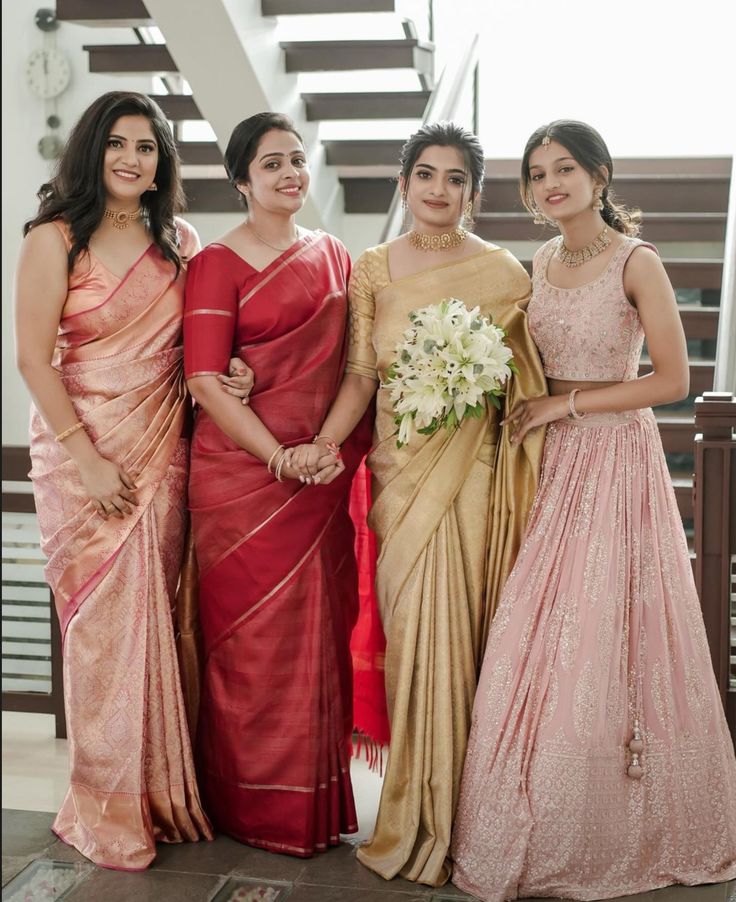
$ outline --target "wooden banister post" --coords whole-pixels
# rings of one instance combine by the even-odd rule
[[[732,648],[732,619],[736,618],[736,482],[736,398],[731,392],[705,392],[695,400],[695,481],[694,485],[695,579],[703,613],[713,665],[732,737],[736,745],[736,663],[732,663],[736,648]]]

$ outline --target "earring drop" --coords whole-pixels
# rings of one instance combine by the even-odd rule
[[[472,228],[473,222],[473,205],[472,201],[468,201],[464,208],[463,213],[461,219],[461,227],[468,229]]]
[[[534,224],[539,225],[544,225],[548,223],[546,219],[539,209],[535,206],[533,209],[534,218],[533,219]]]
[[[592,205],[592,209],[597,212],[603,210],[604,206],[601,195],[602,192],[599,189],[594,192],[594,200]]]
[[[154,192],[158,190],[158,187],[154,181],[149,187],[148,190]]]

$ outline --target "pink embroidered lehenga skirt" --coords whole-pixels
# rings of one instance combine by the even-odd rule
[[[593,900],[640,892],[675,883],[694,885],[736,877],[736,762],[714,676],[686,543],[654,416],[650,409],[553,423],[548,429],[542,477],[523,545],[493,622],[477,695],[453,838],[454,883],[488,902],[537,896]],[[636,718],[643,734],[642,779],[626,775],[633,758],[628,746]]]

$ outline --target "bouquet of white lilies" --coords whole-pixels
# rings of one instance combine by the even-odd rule
[[[502,387],[516,370],[511,350],[505,342],[506,332],[492,323],[489,317],[481,315],[477,306],[469,311],[462,301],[451,297],[408,314],[411,324],[396,347],[396,359],[389,368],[383,387],[390,390],[398,433],[397,448],[409,443],[414,427],[421,434],[430,435],[443,426],[450,431],[456,429],[465,417],[483,417],[486,399],[499,409],[504,392]]]

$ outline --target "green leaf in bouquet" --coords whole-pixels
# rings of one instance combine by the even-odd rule
[[[454,406],[450,408],[444,423],[446,429],[449,431],[453,430],[457,428],[459,424],[456,412]]]
[[[434,339],[426,339],[423,344],[423,349],[425,354],[431,354],[437,349],[438,345],[437,341]]]
[[[513,359],[510,359],[507,364],[512,373],[519,375],[519,371]]]
[[[500,395],[494,392],[489,392],[488,397],[490,402],[496,409],[501,410],[502,405],[501,404],[500,398],[504,396],[502,392]]]

